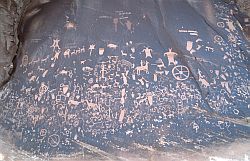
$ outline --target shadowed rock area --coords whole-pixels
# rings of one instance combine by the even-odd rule
[[[6,46],[1,46],[3,57],[2,79],[4,84],[0,93],[0,123],[3,135],[10,136],[2,145],[7,147],[9,143],[21,152],[26,152],[29,156],[36,155],[46,159],[57,156],[74,156],[89,160],[124,160],[129,153],[132,157],[155,160],[155,155],[164,158],[169,157],[175,161],[175,155],[183,156],[183,159],[202,158],[212,160],[215,156],[228,158],[217,154],[208,150],[218,145],[224,150],[224,146],[235,147],[240,144],[243,148],[237,151],[240,158],[247,159],[249,152],[248,144],[250,135],[249,120],[250,116],[249,95],[249,43],[247,39],[249,23],[247,15],[239,11],[235,2],[206,0],[201,1],[187,0],[168,0],[164,1],[138,0],[106,0],[101,1],[85,0],[56,0],[52,1],[34,1],[23,7],[19,7],[17,2],[6,2],[1,9],[15,18],[0,17],[8,22],[3,25],[2,40]],[[197,155],[202,151],[205,156]],[[10,22],[11,26],[3,26]],[[12,153],[17,155],[16,150]]]

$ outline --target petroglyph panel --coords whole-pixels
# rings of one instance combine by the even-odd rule
[[[17,67],[13,77],[5,87],[0,95],[1,104],[3,108],[1,114],[1,126],[15,133],[22,133],[15,141],[18,148],[37,154],[55,154],[62,153],[67,154],[81,151],[87,145],[97,147],[105,152],[120,151],[128,151],[134,148],[165,151],[172,148],[199,150],[212,144],[230,142],[238,138],[250,138],[250,128],[246,120],[250,117],[249,102],[249,78],[248,59],[249,45],[245,40],[232,14],[226,8],[231,7],[221,2],[211,3],[207,2],[211,9],[216,11],[214,17],[207,17],[207,22],[192,9],[188,2],[160,1],[156,9],[151,10],[145,6],[138,10],[139,1],[114,2],[109,0],[107,5],[100,1],[95,3],[91,1],[84,3],[79,1],[65,2],[50,2],[52,7],[59,5],[57,9],[51,10],[45,7],[40,20],[45,25],[40,25],[36,31],[32,31],[32,24],[23,24],[30,25],[31,33],[24,39],[21,59],[17,61]],[[187,9],[175,15],[176,9],[170,5],[175,5]],[[31,43],[31,39],[43,39],[42,45]],[[198,21],[194,24],[188,21],[190,14]],[[52,17],[42,17],[47,13],[58,16],[56,20]],[[162,17],[157,14],[163,9]],[[151,7],[156,2],[149,2]],[[215,22],[209,21],[215,18]]]

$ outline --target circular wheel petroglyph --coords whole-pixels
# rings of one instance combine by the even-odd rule
[[[176,66],[172,69],[172,73],[175,79],[178,80],[185,80],[189,78],[189,73],[190,73],[188,68],[187,67],[182,65],[177,65],[179,66]]]

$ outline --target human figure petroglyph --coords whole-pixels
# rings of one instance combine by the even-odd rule
[[[159,58],[157,63],[157,67],[161,70],[163,68],[165,68],[165,65],[162,59],[160,58]]]
[[[53,42],[52,46],[49,47],[53,48],[53,51],[57,50],[55,49],[60,50],[61,48],[59,46],[59,42],[61,41],[57,38],[58,39],[54,39]]]
[[[53,57],[50,59],[53,60],[54,62],[59,59],[59,56],[61,52],[60,50],[56,51],[55,52],[55,53]]]
[[[201,82],[202,86],[206,88],[210,86],[210,85],[206,79],[204,77],[206,76],[202,75],[202,74],[200,70],[198,68],[198,81]]]
[[[144,54],[145,52],[145,57],[147,58],[148,57],[152,58],[152,49],[148,48],[150,47],[145,47],[147,48],[143,49]]]
[[[175,60],[175,56],[179,55],[178,54],[174,52],[172,52],[172,48],[170,48],[168,52],[164,53],[165,56],[167,56],[169,64],[168,62],[168,65],[174,64],[175,65],[177,65],[177,61]]]
[[[122,74],[123,82],[124,85],[128,85],[128,78],[127,80],[129,71],[124,72],[126,73],[120,73]]]
[[[89,47],[90,53],[90,57],[92,54],[93,50],[95,50],[95,44],[91,44]]]
[[[144,71],[147,73],[149,73],[149,63],[150,62],[146,61],[145,65],[137,66],[135,69],[138,75],[140,75],[141,72]]]

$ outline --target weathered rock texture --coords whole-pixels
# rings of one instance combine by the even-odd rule
[[[29,1],[30,0],[1,0],[0,3],[0,33],[0,85],[7,81],[14,66],[12,62],[13,59],[17,53],[18,45],[18,37],[17,30],[21,15],[27,5]]]
[[[248,0],[236,0],[238,6],[241,11],[242,12],[248,15],[249,17],[250,15],[250,1]]]

